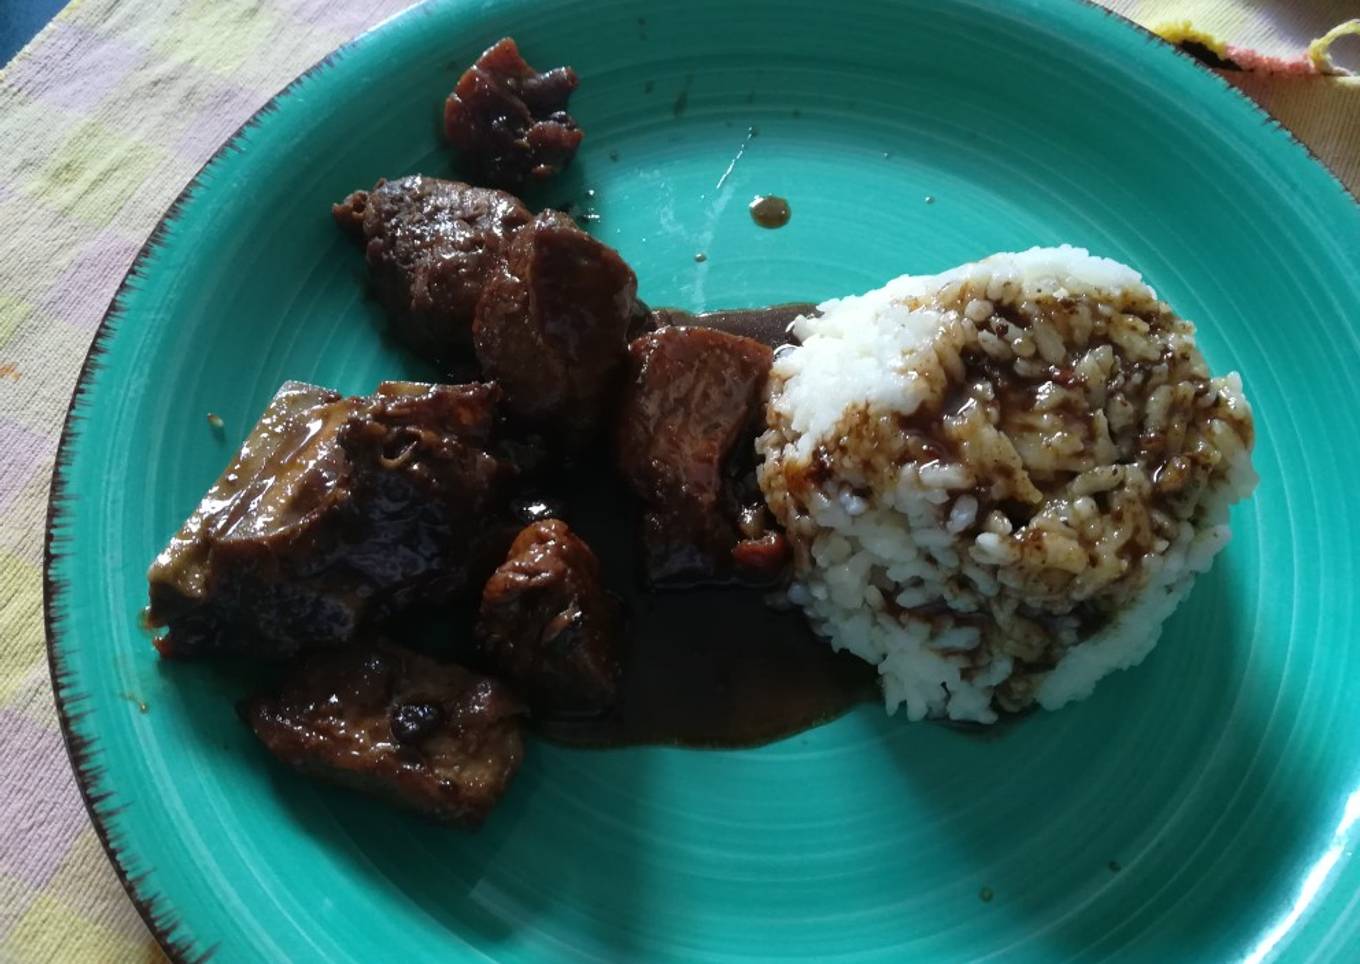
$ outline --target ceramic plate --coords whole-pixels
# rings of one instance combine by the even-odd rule
[[[74,764],[114,860],[157,934],[176,957],[250,960],[886,958],[896,960],[1352,960],[1360,935],[1360,863],[1352,855],[1360,798],[1360,675],[1354,483],[1360,475],[1355,379],[1360,298],[1360,208],[1280,127],[1206,69],[1103,10],[1077,2],[700,0],[674,5],[624,0],[439,2],[391,21],[310,71],[226,144],[170,212],[131,272],[96,340],[69,415],[51,511],[48,612],[53,670]],[[232,711],[238,691],[210,666],[160,663],[138,623],[147,564],[216,476],[280,383],[292,377],[366,393],[381,379],[428,374],[383,337],[358,254],[330,222],[329,203],[383,176],[453,171],[437,133],[438,108],[460,69],[502,34],[514,34],[534,64],[574,63],[583,79],[572,110],[589,132],[575,166],[543,199],[594,209],[592,229],[634,265],[646,301],[693,309],[827,298],[1001,251],[1068,241],[1135,265],[1199,330],[1211,366],[1241,372],[1257,411],[1259,492],[1234,513],[1235,538],[1142,667],[1107,680],[1089,702],[1031,718],[989,740],[887,717],[873,706],[776,744],[743,752],[566,750],[536,743],[503,805],[479,834],[440,829],[273,766]],[[793,220],[780,231],[755,227],[745,207],[757,192],[788,197]]]

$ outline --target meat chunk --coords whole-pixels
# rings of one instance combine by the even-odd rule
[[[764,386],[772,360],[772,349],[748,338],[703,328],[667,327],[632,341],[618,428],[617,453],[622,473],[647,506],[642,528],[646,578],[655,585],[688,585],[736,580],[761,583],[777,580],[784,568],[788,553],[781,534],[769,530],[767,512],[754,479],[754,438],[762,422]]]
[[[774,349],[796,342],[791,329],[792,322],[801,316],[809,316],[817,314],[817,305],[810,303],[782,303],[765,307],[744,309],[722,309],[695,314],[676,308],[659,308],[650,312],[650,330],[668,326],[683,326],[707,328],[752,338]]]
[[[336,223],[363,243],[373,287],[388,314],[393,331],[401,341],[425,359],[444,366],[469,354],[474,313],[486,279],[497,273],[513,235],[532,218],[530,211],[511,194],[435,178],[413,176],[391,181],[379,181],[372,191],[357,191],[332,208]]]
[[[277,691],[252,697],[240,706],[241,715],[272,755],[302,773],[365,792],[445,822],[478,825],[504,793],[522,760],[521,704],[503,684],[452,664],[441,664],[406,649],[381,644],[335,652],[311,654],[292,667]]]
[[[536,711],[546,714],[578,715],[603,713],[615,702],[622,665],[620,622],[616,604],[602,587],[598,561],[591,549],[560,520],[551,519],[528,525],[515,540],[505,562],[496,570],[484,589],[477,635],[489,665],[524,693]]]
[[[518,233],[509,247],[507,260],[500,271],[486,283],[478,306],[474,331],[475,352],[485,374],[502,386],[510,412],[574,442],[596,434],[604,408],[612,399],[627,351],[627,335],[637,308],[635,275],[616,251],[580,230],[568,216],[545,210]]]
[[[157,645],[167,657],[234,652],[277,659],[312,646],[332,646],[352,641],[366,620],[420,604],[439,604],[469,587],[468,567],[482,535],[499,513],[508,466],[488,452],[499,390],[490,385],[451,386],[388,382],[372,396],[346,397],[324,388],[289,381],[281,388],[235,458],[149,569],[151,623],[169,628]]]
[[[526,182],[543,180],[562,170],[572,159],[584,135],[565,108],[579,80],[571,67],[559,67],[540,74],[524,61],[513,39],[506,37],[485,51],[460,78],[445,104],[444,121],[447,139],[460,151],[483,183],[518,191]]]

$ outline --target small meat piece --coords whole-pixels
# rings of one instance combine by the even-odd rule
[[[622,664],[620,620],[616,603],[602,587],[598,561],[590,548],[559,520],[551,519],[530,524],[517,537],[504,564],[498,568],[484,588],[477,636],[489,665],[524,693],[536,711],[548,715],[600,714],[615,703]]]
[[[500,513],[511,468],[488,453],[499,391],[492,385],[451,386],[387,382],[373,396],[344,397],[328,389],[290,381],[281,388],[235,458],[149,569],[151,623],[169,628],[157,644],[164,656],[193,656],[227,652],[279,659],[304,648],[340,645],[352,641],[366,620],[420,604],[441,604],[468,588],[470,559]]]
[[[413,176],[391,181],[380,180],[372,191],[357,191],[331,209],[340,228],[363,242],[373,288],[388,314],[393,331],[401,341],[426,360],[445,367],[469,355],[474,314],[486,280],[497,272],[513,235],[532,218],[530,211],[511,194],[435,178]]]
[[[734,567],[744,580],[756,583],[775,582],[785,573],[791,558],[791,550],[783,533],[778,531],[767,531],[753,538],[744,538],[732,548],[732,559]]]
[[[571,67],[559,67],[540,74],[524,61],[513,39],[506,37],[485,51],[460,78],[445,104],[444,122],[447,139],[459,150],[483,183],[516,191],[530,181],[543,181],[568,166],[584,135],[566,109],[570,96],[579,82]]]
[[[787,548],[780,533],[766,531],[768,516],[754,479],[754,440],[763,420],[763,390],[772,360],[772,349],[751,339],[705,328],[664,327],[631,343],[617,439],[617,454],[622,473],[647,506],[642,528],[646,578],[654,585],[687,585],[738,580],[763,583],[777,579],[787,563]]]
[[[549,429],[572,444],[596,435],[604,408],[612,401],[627,352],[627,336],[636,308],[636,276],[616,251],[580,230],[568,216],[545,210],[518,233],[509,248],[506,264],[485,285],[477,311],[474,333],[475,350],[484,373],[503,387],[509,411],[530,423]]]
[[[356,789],[448,823],[478,825],[503,795],[522,760],[521,704],[502,683],[451,664],[443,664],[390,644],[308,655],[291,668],[278,691],[253,697],[240,706],[241,715],[269,751],[286,764],[307,775]]]

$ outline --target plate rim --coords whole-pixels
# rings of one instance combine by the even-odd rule
[[[353,48],[368,44],[402,24],[460,4],[460,0],[422,0],[383,19],[326,53],[278,90],[219,144],[165,209],[132,260],[102,316],[83,359],[62,422],[50,480],[44,525],[42,570],[44,636],[50,684],[63,743],[82,802],[104,852],[123,889],[163,953],[174,963],[207,961],[219,945],[199,946],[165,895],[146,892],[148,872],[132,875],[121,855],[132,846],[112,833],[109,823],[122,809],[113,790],[99,787],[102,777],[97,739],[77,732],[75,725],[93,711],[81,707],[88,694],[74,691],[70,671],[63,665],[62,640],[56,629],[66,587],[53,573],[63,556],[63,506],[68,502],[66,470],[78,440],[73,430],[80,420],[102,357],[125,312],[124,299],[152,254],[164,244],[169,226],[180,216],[181,210],[203,183],[205,173],[226,154],[236,149],[241,138],[270,114],[306,80],[330,68]],[[1314,151],[1265,108],[1196,57],[1137,22],[1092,0],[1061,0],[1102,12],[1120,29],[1129,28],[1195,66],[1197,70],[1256,112],[1267,128],[1285,136],[1312,163],[1323,170],[1346,199],[1360,209],[1360,199]]]

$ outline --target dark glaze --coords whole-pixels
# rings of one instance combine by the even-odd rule
[[[785,226],[791,218],[791,209],[786,199],[779,196],[769,195],[757,195],[750,203],[748,209],[751,216],[755,223],[764,228],[773,229]]]
[[[654,310],[652,314],[657,327],[668,325],[705,327],[751,338],[775,348],[795,342],[788,326],[798,317],[815,313],[816,305],[812,303],[786,303],[763,308],[720,310],[695,314],[678,309],[664,308]]]
[[[675,592],[644,592],[637,578],[639,554],[633,526],[639,509],[609,467],[611,460],[602,455],[586,458],[562,491],[565,519],[599,556],[607,585],[619,592],[626,615],[629,644],[619,701],[611,713],[598,718],[540,719],[533,724],[539,734],[550,741],[573,746],[606,747],[653,744],[716,748],[754,746],[784,737],[838,717],[858,702],[879,699],[876,668],[848,654],[837,653],[813,634],[797,609],[776,610],[767,605],[762,591],[738,588],[704,589]],[[661,324],[705,325],[778,345],[788,343],[787,325],[795,316],[814,310],[811,304],[696,314],[664,309],[656,313]]]

